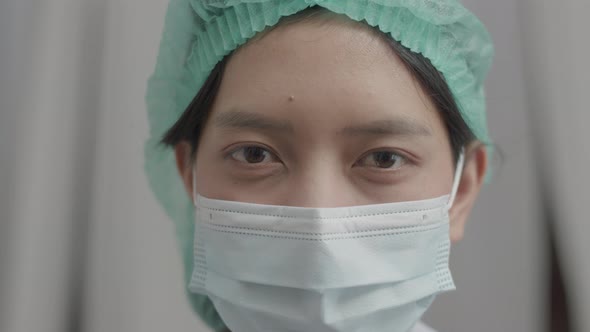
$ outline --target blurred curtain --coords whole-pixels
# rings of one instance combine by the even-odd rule
[[[590,140],[588,136],[590,120],[590,104],[588,100],[590,84],[590,46],[588,13],[590,13],[590,2],[585,0],[552,1],[548,0],[526,0],[518,2],[523,41],[525,75],[530,105],[529,118],[533,126],[535,149],[539,174],[539,181],[544,204],[545,215],[553,231],[557,257],[562,269],[565,287],[565,294],[569,300],[573,331],[590,331],[590,256],[590,216],[588,208],[590,201]]]
[[[22,66],[22,58],[16,50],[20,47],[14,30],[21,31],[18,35],[21,39],[24,34],[23,24],[19,24],[18,13],[22,11],[24,2],[15,3],[11,2],[0,2],[0,330],[4,331],[2,323],[7,320],[9,303],[5,299],[9,290],[10,267],[9,262],[11,255],[12,214],[14,201],[14,190],[15,160],[18,148],[14,143],[18,128],[14,125],[18,122],[19,115],[15,110],[18,103],[18,95],[22,81],[19,76],[19,70]]]
[[[1,64],[6,70],[2,78],[2,175],[8,177],[2,201],[2,277],[0,303],[1,310],[0,331],[77,331],[79,323],[86,255],[87,229],[92,201],[91,196],[96,140],[96,117],[99,106],[100,82],[103,61],[102,57],[105,8],[105,1],[55,0],[49,1],[20,0],[0,2],[0,21],[3,38]]]
[[[185,299],[180,259],[173,236],[172,226],[149,191],[143,172],[143,143],[147,136],[147,121],[143,99],[146,81],[153,68],[164,17],[167,0],[124,0],[106,1],[78,0],[0,0],[0,147],[1,151],[0,184],[0,332],[155,331],[204,331],[203,326],[191,311]]]

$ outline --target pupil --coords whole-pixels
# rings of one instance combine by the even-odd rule
[[[389,168],[394,165],[396,160],[395,155],[389,152],[377,152],[375,157],[377,166],[383,168]]]
[[[258,163],[264,160],[264,150],[258,147],[247,147],[245,150],[245,158],[247,162],[252,163]]]

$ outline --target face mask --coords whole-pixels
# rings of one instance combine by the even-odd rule
[[[417,201],[333,208],[307,208],[257,204],[209,199],[195,194],[196,215],[194,268],[189,288],[193,292],[207,295],[231,332],[321,332],[328,331],[407,332],[414,326],[433,301],[437,293],[455,289],[448,265],[450,244],[448,211],[453,202],[462,169],[463,157],[461,152],[451,194],[436,198]]]

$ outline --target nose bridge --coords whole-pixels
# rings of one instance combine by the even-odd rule
[[[347,190],[348,182],[339,161],[334,158],[327,155],[322,155],[311,158],[306,162],[301,164],[299,168],[293,172],[290,180],[291,184],[288,205],[292,206],[307,207],[335,207],[351,205],[351,195],[350,190]]]

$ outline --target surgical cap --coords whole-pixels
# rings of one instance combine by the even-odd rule
[[[493,47],[489,34],[479,20],[456,0],[171,0],[168,7],[155,70],[148,82],[146,99],[150,128],[149,138],[145,146],[145,169],[151,188],[169,216],[175,223],[177,237],[183,257],[186,280],[190,280],[192,269],[194,218],[194,208],[177,172],[173,149],[159,144],[164,134],[179,118],[201,87],[216,64],[228,54],[267,27],[275,25],[283,17],[291,15],[313,6],[320,6],[336,13],[343,14],[356,21],[363,21],[387,34],[409,49],[426,57],[443,75],[452,92],[464,119],[477,138],[486,144],[490,143],[486,122],[483,83],[492,61]],[[187,293],[193,308],[210,327],[217,331],[223,330],[225,325],[206,296]]]

